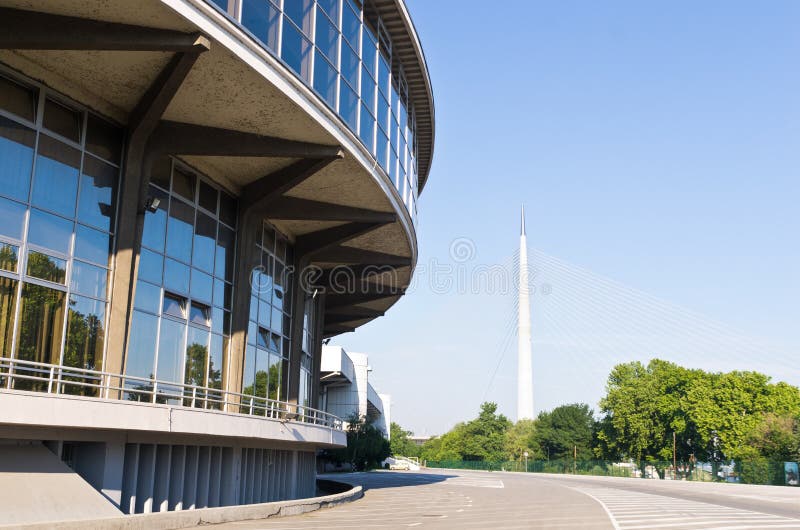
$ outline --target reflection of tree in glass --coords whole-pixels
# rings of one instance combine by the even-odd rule
[[[185,365],[185,384],[200,387],[194,391],[194,403],[192,403],[192,397],[193,389],[187,387],[185,390],[184,406],[193,406],[199,408],[203,408],[205,401],[205,393],[201,388],[205,387],[206,379],[206,362],[208,355],[208,350],[206,346],[198,343],[193,343],[187,347]]]
[[[14,318],[16,305],[16,293],[18,281],[8,278],[0,278],[0,357],[10,357],[11,353]]]
[[[84,314],[76,310],[77,301],[71,299],[68,315],[68,330],[64,354],[63,365],[78,368],[101,371],[104,335],[103,322],[96,314]],[[84,386],[66,384],[63,392],[70,394],[97,396],[98,389]],[[82,376],[80,377],[65,377],[65,381],[80,381],[84,383],[90,383],[99,384],[101,381],[90,376]]]
[[[6,244],[0,244],[0,269],[11,271],[17,271],[18,256],[16,247]]]
[[[23,288],[20,327],[17,356],[19,359],[43,363],[58,364],[60,349],[60,334],[63,322],[65,292],[31,284],[25,284]],[[58,278],[64,271],[46,255],[32,252],[29,257],[28,268],[29,275],[44,278]],[[17,379],[15,383],[15,388],[41,391],[46,390],[48,383]],[[28,370],[26,375],[45,375]]]

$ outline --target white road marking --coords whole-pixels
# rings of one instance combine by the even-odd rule
[[[676,530],[680,529],[691,530],[736,530],[782,528],[794,528],[800,530],[800,519],[786,517],[746,510],[733,508],[702,502],[680,499],[653,494],[629,491],[622,492],[611,488],[582,486],[572,488],[596,500],[603,507],[616,530],[642,530],[653,529]]]

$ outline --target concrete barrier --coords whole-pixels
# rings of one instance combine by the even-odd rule
[[[130,515],[97,519],[88,519],[64,521],[54,521],[23,525],[2,526],[2,528],[17,528],[27,530],[82,530],[99,528],[114,530],[168,530],[193,527],[202,525],[264,519],[297,515],[335,506],[343,503],[360,499],[363,495],[362,487],[347,485],[349,489],[341,493],[311,498],[267,503],[192,510]]]

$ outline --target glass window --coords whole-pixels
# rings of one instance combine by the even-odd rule
[[[114,210],[114,197],[119,170],[115,167],[100,161],[90,156],[84,156],[84,162],[80,185],[80,189],[78,205],[78,221],[109,232],[113,230]]]
[[[380,55],[378,65],[378,88],[385,96],[389,97],[390,85],[390,68],[387,60],[382,53]]]
[[[214,304],[220,307],[227,308],[231,308],[231,285],[222,280],[216,279],[214,281]]]
[[[164,259],[160,254],[142,248],[139,259],[139,267],[138,276],[139,278],[156,284],[161,285]]]
[[[80,143],[82,122],[80,113],[69,108],[48,98],[45,103],[44,117],[43,122],[44,127],[57,134],[76,143]]]
[[[71,290],[78,293],[96,298],[105,299],[106,295],[108,271],[106,269],[87,264],[77,260],[73,260],[70,282]]]
[[[53,364],[59,364],[62,334],[64,322],[65,300],[66,292],[33,284],[25,283],[22,289],[20,320],[18,331],[17,358],[29,361]]]
[[[17,289],[18,281],[4,277],[0,277],[0,356],[11,357],[11,352],[14,320],[15,318]]]
[[[147,247],[163,252],[165,243],[166,233],[168,199],[168,195],[164,192],[150,185],[148,194],[150,198],[159,200],[159,205],[156,212],[146,211],[144,225],[142,240],[142,244]]]
[[[284,0],[283,5],[283,9],[285,13],[294,24],[307,35],[311,37],[312,9],[314,4],[313,0]],[[284,24],[284,31],[288,27]]]
[[[384,131],[388,131],[389,127],[390,114],[388,101],[381,95],[378,98],[378,106],[377,121],[380,127]]]
[[[274,51],[278,50],[278,40],[279,10],[267,0],[243,0],[241,6],[241,19],[243,26],[253,33],[253,35]]]
[[[188,266],[168,258],[165,260],[164,275],[164,286],[170,290],[183,294],[189,294],[189,289],[190,269]]]
[[[357,54],[353,49],[346,45],[342,47],[341,60],[341,67],[340,69],[343,77],[347,82],[351,88],[356,89],[358,86],[358,78],[360,67],[360,63]]]
[[[355,92],[349,88],[346,84],[342,84],[340,88],[340,108],[339,113],[350,129],[354,131],[357,130],[358,124],[358,117],[359,101]]]
[[[366,67],[374,78],[376,74],[377,54],[377,42],[374,30],[367,21],[364,26],[363,37],[362,59]]]
[[[99,157],[119,165],[122,151],[123,133],[121,129],[98,117],[90,113],[87,118],[87,127],[86,150]]]
[[[22,201],[27,202],[30,186],[30,180],[33,164],[33,158],[36,136],[36,132],[0,115],[0,161],[0,194]]]
[[[192,202],[195,200],[195,191],[196,177],[192,174],[175,167],[173,171],[172,185],[173,185],[172,191]]]
[[[215,262],[215,276],[222,278],[228,281],[232,281],[233,277],[233,266],[235,238],[235,232],[220,225],[216,247]]]
[[[278,400],[283,398],[284,392],[281,391],[282,375],[282,361],[281,356],[271,355],[269,359],[270,366],[269,367],[269,388],[268,399]]]
[[[24,86],[4,77],[0,76],[0,108],[9,112],[17,115],[31,122],[35,121],[35,111],[37,95],[35,90]]]
[[[336,107],[337,73],[334,67],[317,51],[314,70],[314,87],[317,91],[330,106],[335,109]]]
[[[345,7],[343,11],[342,20],[342,33],[345,38],[355,50],[358,50],[361,25],[359,16],[349,4],[345,3]]]
[[[71,294],[68,312],[67,336],[65,344],[63,363],[66,366],[91,370],[102,370],[105,316],[106,304],[100,301]]]
[[[377,139],[376,156],[379,163],[384,170],[388,171],[388,139],[383,131],[378,127],[377,135]]]
[[[338,14],[339,0],[316,0],[321,9],[334,21],[338,20]]]
[[[211,312],[209,307],[198,303],[192,302],[190,310],[189,320],[191,323],[207,327],[210,327]]]
[[[169,218],[167,228],[166,254],[187,263],[191,263],[194,217],[195,209],[179,200],[173,198],[170,202]]]
[[[215,264],[214,255],[216,244],[216,232],[217,224],[216,220],[205,214],[198,212],[195,229],[192,264],[193,266],[210,273],[213,273]]]
[[[281,54],[282,59],[299,75],[307,81],[310,79],[310,58],[311,44],[292,24],[286,23],[283,27]]]
[[[0,234],[17,240],[21,240],[23,235],[24,222],[27,209],[25,205],[2,198],[0,198]]]
[[[17,246],[6,243],[0,242],[0,270],[3,270],[11,272],[17,272],[18,258],[19,249]]]
[[[74,217],[75,211],[81,155],[80,151],[45,135],[40,135],[32,195],[32,204],[68,217]]]
[[[130,340],[127,351],[125,374],[130,376],[148,378],[154,378],[154,357],[156,349],[156,341],[158,334],[158,317],[134,310],[131,323]]]
[[[212,332],[219,334],[229,334],[229,327],[227,323],[228,316],[228,312],[221,309],[217,307],[213,307],[211,311],[212,313],[211,318]]]
[[[185,349],[185,332],[186,328],[183,324],[167,319],[162,319],[159,340],[158,354],[156,374],[156,379],[160,381],[175,382],[181,382],[183,379],[183,361]]]
[[[136,286],[134,308],[147,311],[153,313],[158,313],[161,306],[161,288],[157,286],[144,281],[138,280]]]
[[[374,154],[374,141],[375,123],[374,119],[367,109],[367,107],[362,104],[359,135],[362,141],[370,152]]]
[[[208,370],[208,382],[207,386],[211,388],[218,389],[222,389],[222,377],[223,361],[226,350],[226,342],[221,335],[211,335],[210,346],[210,356]]]
[[[109,256],[111,249],[111,238],[109,234],[78,224],[76,230],[75,256],[107,267],[110,261]]]
[[[72,237],[73,222],[65,220],[61,218],[35,209],[31,209],[30,214],[30,222],[28,234],[28,239],[29,243],[65,254],[69,253],[70,244]],[[106,260],[107,258],[107,247],[106,249]]]
[[[172,158],[165,156],[156,160],[151,171],[151,178],[150,182],[159,186],[166,191],[170,191],[170,185],[172,166]]]
[[[218,193],[216,189],[203,181],[199,180],[198,205],[215,215],[217,214],[217,197]]]
[[[245,354],[243,376],[243,387],[242,394],[254,395],[256,351],[255,347],[251,345],[248,345],[245,350]]]
[[[165,292],[163,300],[163,314],[169,315],[186,320],[186,300],[182,297]]]
[[[28,252],[27,268],[26,275],[54,283],[65,284],[66,278],[66,268],[67,264],[65,260],[46,255],[35,251]]]
[[[315,43],[320,51],[328,58],[331,63],[336,64],[338,60],[338,31],[335,25],[324,14],[322,10],[318,10],[316,22],[315,39]]]
[[[232,227],[236,227],[237,209],[237,200],[224,192],[220,192],[220,208],[219,217],[222,222]]]
[[[204,302],[211,304],[212,300],[213,286],[213,278],[209,275],[192,268],[191,275],[191,296]]]
[[[206,374],[208,359],[208,353],[209,335],[208,331],[195,328],[189,327],[188,332],[186,352],[184,383],[188,385],[202,386],[206,386]]]

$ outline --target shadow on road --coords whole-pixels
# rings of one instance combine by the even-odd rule
[[[452,474],[438,474],[420,473],[401,471],[396,472],[384,471],[374,471],[372,472],[350,473],[320,475],[319,478],[363,486],[364,490],[417,486],[442,482],[457,476]]]

